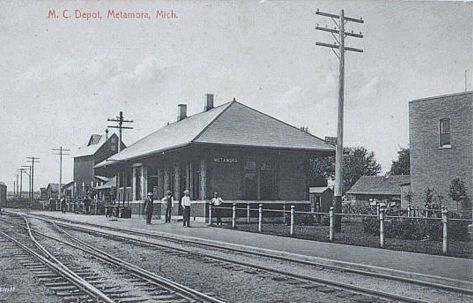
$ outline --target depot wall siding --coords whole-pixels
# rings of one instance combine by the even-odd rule
[[[307,159],[303,155],[291,154],[287,155],[283,156],[279,162],[279,172],[278,176],[279,196],[280,200],[309,200],[307,177]]]
[[[460,94],[424,100],[411,101],[409,105],[410,153],[412,204],[423,207],[425,200],[425,192],[427,188],[433,189],[442,196],[449,208],[455,209],[456,205],[448,195],[449,185],[454,178],[459,177],[465,184],[471,197],[473,197],[473,94]],[[451,140],[451,148],[440,148],[439,130],[440,120],[444,118],[450,118]]]

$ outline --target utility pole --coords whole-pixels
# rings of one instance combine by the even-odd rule
[[[26,157],[28,162],[31,164],[31,192],[32,190],[31,199],[31,203],[33,203],[34,199],[34,167],[35,163],[39,163],[39,161],[36,161],[40,159],[40,158],[32,156],[33,157]]]
[[[23,182],[22,181],[22,177],[24,170],[25,169],[21,168],[17,170],[19,171],[17,172],[20,172],[20,180],[19,195],[19,199],[23,198],[22,197],[22,186]]]
[[[61,197],[62,187],[62,164],[63,156],[66,155],[70,155],[70,154],[66,152],[70,152],[70,149],[66,149],[61,146],[57,149],[52,149],[55,155],[59,155],[60,163],[59,183],[58,195],[58,199],[62,198]]]
[[[339,15],[322,12],[317,9],[316,14],[325,17],[330,17],[336,26],[332,29],[326,26],[322,27],[317,24],[314,29],[330,33],[336,42],[331,44],[330,43],[316,42],[316,45],[330,48],[339,59],[339,75],[338,98],[337,140],[336,145],[335,174],[335,213],[342,213],[343,176],[343,136],[344,92],[345,51],[362,52],[364,51],[361,49],[345,46],[345,37],[363,38],[362,33],[347,32],[344,25],[348,22],[364,23],[362,18],[357,19],[349,17],[345,17],[343,8],[340,12]],[[335,216],[334,228],[336,232],[341,232],[341,216]]]
[[[110,128],[118,128],[119,130],[119,135],[118,152],[122,151],[121,150],[122,136],[122,130],[125,129],[133,129],[133,127],[125,126],[123,126],[123,123],[133,123],[133,120],[125,120],[123,116],[123,112],[121,111],[120,111],[118,116],[114,119],[107,119],[107,121],[112,122],[117,122],[118,125],[108,126]]]
[[[18,197],[19,193],[19,184],[18,180],[19,182],[19,176],[17,172],[16,175],[16,197]]]
[[[31,187],[31,166],[22,166],[22,168],[27,169],[30,171],[28,172],[25,171],[25,172],[28,176],[29,177],[28,180],[29,187],[28,192],[29,199],[31,200],[31,194],[32,196]]]

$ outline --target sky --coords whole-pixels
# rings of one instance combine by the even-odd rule
[[[51,150],[60,146],[71,149],[71,154],[63,159],[63,183],[72,180],[73,154],[78,147],[86,144],[91,134],[104,134],[108,118],[113,118],[122,110],[126,118],[134,120],[133,130],[124,131],[124,142],[128,145],[175,120],[179,103],[188,103],[188,115],[203,111],[205,93],[215,94],[215,106],[234,99],[295,126],[305,126],[318,137],[336,136],[338,86],[338,60],[329,48],[315,46],[316,41],[333,43],[332,35],[314,29],[316,24],[334,26],[332,19],[315,15],[316,9],[336,14],[343,8],[346,16],[364,19],[364,24],[348,22],[345,29],[363,33],[364,39],[346,38],[346,45],[364,49],[363,53],[347,52],[345,60],[345,75],[344,142],[346,146],[363,146],[374,153],[384,172],[388,171],[400,148],[409,144],[408,115],[408,102],[414,99],[465,91],[465,69],[467,73],[467,89],[471,91],[473,69],[472,2],[406,1],[107,1],[50,1],[0,0],[0,171],[0,180],[12,188],[19,167],[27,165],[26,157],[35,156],[41,158],[35,168],[35,189],[59,182],[59,159]],[[107,19],[108,10],[132,12],[149,12],[151,19]],[[82,13],[100,11],[101,19],[75,18],[76,9]],[[155,12],[160,9],[175,13],[176,19],[155,19]],[[55,9],[59,18],[47,18],[51,9]],[[63,11],[72,18],[62,18]]]

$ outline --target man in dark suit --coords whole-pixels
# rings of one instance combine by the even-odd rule
[[[151,224],[151,220],[153,212],[153,207],[154,209],[153,202],[153,193],[150,192],[146,195],[148,196],[144,204],[144,208],[146,216],[146,224]]]

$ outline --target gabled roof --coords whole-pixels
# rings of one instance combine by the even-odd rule
[[[309,193],[320,194],[324,193],[325,191],[329,190],[333,192],[333,190],[329,187],[309,187]]]
[[[105,143],[113,137],[118,137],[115,133],[111,134],[107,140],[106,137],[102,135],[93,134],[89,139],[88,144],[80,147],[77,150],[74,154],[74,158],[94,155]]]
[[[49,183],[47,187],[47,188],[51,187],[51,191],[56,192],[59,190],[59,184],[57,183]]]
[[[410,183],[410,175],[392,175],[387,177],[383,176],[362,176],[351,188],[346,194],[367,194],[390,195],[401,195],[401,185],[405,185]]]
[[[113,164],[113,162],[130,160],[193,144],[215,144],[256,147],[334,152],[334,147],[327,144],[321,139],[299,129],[249,107],[236,101],[232,101],[207,111],[196,114],[179,121],[170,124],[154,132],[131,145],[126,149],[114,155],[105,161],[95,166],[99,167]]]

